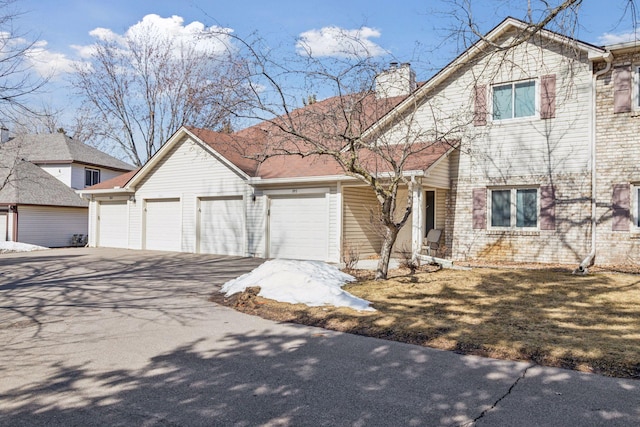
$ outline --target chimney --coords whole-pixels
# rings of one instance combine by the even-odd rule
[[[0,143],[6,143],[10,138],[9,134],[9,130],[7,127],[3,126],[1,126],[0,129]]]
[[[417,88],[416,80],[416,76],[409,63],[403,63],[399,65],[398,62],[391,62],[389,69],[382,72],[375,77],[375,87],[376,97],[380,99],[399,96],[407,96]]]

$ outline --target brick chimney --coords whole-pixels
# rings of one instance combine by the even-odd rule
[[[375,87],[376,97],[379,99],[400,96],[407,96],[417,88],[416,80],[416,76],[409,63],[398,64],[398,62],[391,62],[389,69],[382,72],[375,77]]]

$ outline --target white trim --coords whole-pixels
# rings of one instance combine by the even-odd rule
[[[374,134],[388,125],[393,120],[395,116],[414,106],[416,99],[421,99],[427,95],[433,89],[443,82],[471,60],[476,54],[486,52],[486,48],[487,43],[481,39],[461,54],[436,74],[429,80],[364,132],[361,138],[365,139]],[[605,49],[598,47],[543,29],[538,34],[556,42],[578,47],[588,53],[588,60],[593,61],[603,59],[607,52]],[[484,40],[496,41],[503,33],[512,28],[523,30],[527,29],[527,24],[514,18],[509,17],[484,36]]]
[[[636,111],[640,110],[640,65],[636,64],[632,66],[632,80],[631,78],[632,84],[632,110]]]
[[[539,90],[540,84],[538,78],[528,78],[526,79],[516,80],[490,84],[490,95],[488,100],[489,120],[496,124],[500,124],[515,123],[540,119],[539,108]],[[533,114],[529,116],[515,117],[515,85],[522,83],[526,83],[529,82],[534,82],[534,105]],[[511,117],[496,119],[494,116],[494,106],[493,102],[494,96],[494,89],[497,87],[507,86],[510,85],[512,90],[511,95],[512,108]]]
[[[518,185],[516,186],[488,187],[487,200],[487,231],[540,231],[540,187],[538,186]],[[536,227],[517,227],[517,190],[536,190]],[[492,226],[492,191],[510,191],[510,226]]]
[[[287,196],[304,195],[311,194],[330,193],[330,187],[317,187],[315,188],[296,188],[280,189],[264,190],[263,194],[267,196]]]
[[[632,219],[632,227],[631,229],[633,233],[640,233],[640,228],[639,224],[640,218],[639,213],[640,197],[639,192],[640,194],[640,184],[636,183],[637,184],[631,184],[631,191],[633,192],[631,195],[631,207],[632,211],[630,216]]]

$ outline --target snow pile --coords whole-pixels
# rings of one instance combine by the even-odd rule
[[[278,259],[266,262],[251,272],[225,283],[220,291],[229,296],[243,291],[249,287],[260,287],[259,296],[275,300],[294,304],[301,303],[311,306],[331,305],[341,307],[350,307],[357,310],[375,311],[366,300],[356,297],[341,289],[344,284],[356,280],[353,276],[343,273],[337,268],[322,262],[308,261],[282,260]]]
[[[28,252],[38,250],[44,250],[49,248],[40,246],[23,243],[8,241],[0,241],[0,253],[23,252]]]

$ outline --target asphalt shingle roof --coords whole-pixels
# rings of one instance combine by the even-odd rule
[[[76,162],[96,166],[100,166],[123,172],[134,170],[136,168],[116,158],[88,145],[73,139],[66,135],[61,133],[55,134],[44,134],[24,135],[18,136],[4,143],[5,147],[17,153],[18,158],[24,159],[36,164],[53,163],[59,162],[66,163]]]
[[[88,202],[84,200],[73,190],[38,166],[28,161],[14,161],[5,158],[0,161],[0,203],[7,204],[18,204],[75,207],[88,207]]]

